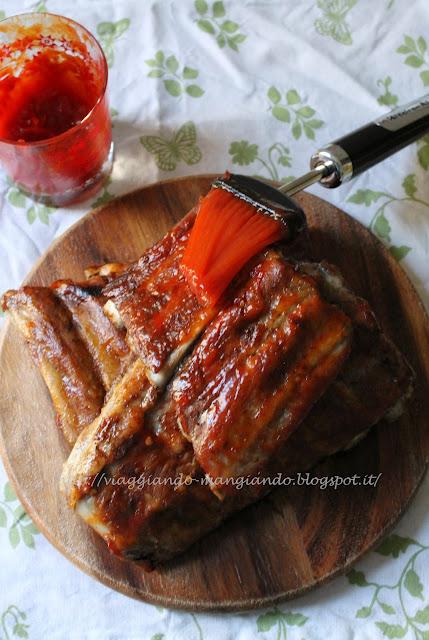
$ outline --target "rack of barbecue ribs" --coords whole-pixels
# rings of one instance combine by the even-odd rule
[[[60,280],[47,287],[29,287],[5,293],[2,304],[24,336],[50,392],[64,436],[73,447],[61,476],[61,489],[71,508],[99,533],[113,553],[151,568],[177,555],[238,510],[265,496],[270,483],[238,484],[238,479],[308,470],[323,458],[355,445],[383,416],[397,417],[412,390],[413,374],[404,357],[382,332],[367,302],[350,292],[337,269],[328,264],[288,261],[279,246],[254,257],[239,273],[214,308],[201,307],[181,273],[180,262],[196,215],[192,212],[136,262],[87,268],[85,281]]]

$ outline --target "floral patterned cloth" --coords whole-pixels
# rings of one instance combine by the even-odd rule
[[[311,152],[328,141],[385,112],[389,108],[425,93],[429,80],[428,42],[429,8],[426,0],[223,0],[48,0],[32,4],[23,0],[0,0],[0,16],[26,11],[50,11],[72,17],[97,34],[105,50],[110,68],[110,101],[116,147],[116,158],[111,181],[93,201],[70,209],[55,209],[33,203],[0,173],[0,292],[18,285],[38,257],[54,239],[91,208],[129,190],[172,176],[222,171],[227,167],[268,178],[286,180],[306,170]],[[127,598],[95,582],[70,564],[39,533],[17,500],[1,466],[0,525],[0,638],[127,640],[225,640],[324,639],[429,638],[429,480],[424,483],[411,508],[393,533],[349,574],[299,599],[268,610],[236,615],[196,615],[157,608]],[[410,275],[425,302],[429,304],[429,136],[339,190],[329,191],[316,187],[312,191],[337,204],[364,223],[382,240]]]

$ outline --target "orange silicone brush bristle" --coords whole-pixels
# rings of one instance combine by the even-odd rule
[[[182,260],[182,269],[189,284],[201,303],[205,305],[214,305],[233,278],[250,258],[269,245],[281,239],[286,229],[281,221],[271,218],[247,202],[220,188],[214,188],[200,200],[198,214]]]

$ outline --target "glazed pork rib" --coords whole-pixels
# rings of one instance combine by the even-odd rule
[[[127,442],[117,445],[109,441],[110,462],[95,476],[94,471],[103,465],[92,465],[89,475],[85,475],[85,465],[88,460],[96,461],[95,456],[87,456],[84,450],[79,462],[74,449],[63,470],[62,487],[77,513],[102,536],[112,552],[124,558],[141,561],[146,568],[151,568],[163,561],[176,555],[207,532],[215,527],[231,512],[256,499],[254,490],[250,499],[247,491],[235,496],[230,500],[220,501],[203,481],[204,476],[197,462],[191,445],[179,432],[171,393],[161,395],[155,407],[147,412],[138,432]],[[85,440],[82,436],[76,446]],[[74,483],[76,477],[80,480],[80,484]]]
[[[141,359],[137,358],[124,374],[111,389],[107,395],[105,403],[100,413],[94,420],[80,435],[64,467],[61,482],[61,489],[67,496],[70,504],[73,508],[80,496],[87,492],[97,475],[109,464],[115,462],[119,452],[129,447],[145,426],[147,410],[154,406],[160,389],[150,382],[147,376],[146,368]]]
[[[191,447],[178,430],[178,419],[181,409],[176,402],[176,380],[187,366],[187,360],[151,409],[146,413],[140,429],[127,441],[106,430],[100,440],[107,442],[109,452],[108,463],[85,468],[95,457],[76,452],[65,465],[62,481],[65,492],[79,514],[102,535],[112,551],[126,558],[137,559],[154,566],[180,553],[203,535],[219,525],[228,515],[261,498],[270,488],[263,485],[245,488],[220,500],[211,491]],[[300,272],[310,274],[316,279],[328,301],[337,305],[350,319],[353,325],[353,340],[352,351],[336,378],[300,425],[272,457],[266,469],[267,475],[280,471],[287,473],[309,469],[321,459],[352,445],[389,411],[408,395],[412,380],[412,373],[400,353],[381,332],[367,303],[350,292],[337,272],[328,265],[299,264]],[[158,478],[158,482],[150,483],[151,478]],[[82,433],[81,442],[87,439]]]
[[[81,284],[70,281],[58,281],[51,287],[25,287],[18,291],[8,291],[3,298],[3,309],[7,311],[27,341],[34,360],[40,369],[53,401],[57,414],[57,419],[68,443],[72,445],[81,431],[99,415],[103,403],[105,391],[109,389],[115,379],[123,373],[134,358],[125,339],[125,331],[117,329],[103,312],[104,299],[101,294],[102,289],[110,280],[124,270],[123,265],[109,264],[92,269],[91,278]]]
[[[199,464],[210,479],[211,488],[220,496],[235,490],[234,479],[248,475],[252,476],[265,467],[267,462],[300,423],[337,374],[350,352],[352,338],[351,321],[343,312],[323,299],[314,280],[289,263],[277,251],[269,251],[265,257],[251,269],[249,276],[231,304],[220,310],[187,360],[173,380],[173,394],[177,409],[179,427],[192,444]]]
[[[273,462],[273,468],[280,466],[292,473],[309,469],[317,462],[339,451],[350,448],[359,442],[375,424],[384,418],[392,421],[400,417],[405,409],[405,403],[412,393],[414,381],[414,373],[404,357],[388,337],[383,334],[368,302],[352,293],[345,283],[338,269],[325,262],[319,263],[300,262],[300,270],[314,277],[327,301],[339,306],[352,320],[354,329],[352,351],[341,371],[297,430],[292,434],[278,454],[278,459]]]
[[[216,313],[216,309],[202,307],[190,289],[180,269],[180,264],[195,218],[195,212],[191,212],[156,244],[145,252],[142,257],[121,275],[105,287],[103,293],[108,299],[105,310],[117,325],[123,324],[127,330],[127,337],[130,347],[146,364],[151,381],[161,388],[165,385],[177,365],[205,327]]]
[[[102,288],[105,283],[105,279],[93,275],[90,280],[82,283],[65,280],[59,280],[51,285],[54,292],[59,297],[70,312],[77,330],[92,356],[94,362],[106,390],[110,389],[116,379],[122,376],[134,358],[126,340],[126,334],[125,329],[117,327],[104,312],[104,307],[106,300],[102,294]]]
[[[104,398],[104,389],[90,354],[78,333],[68,310],[55,295],[52,289],[45,287],[25,287],[17,291],[11,290],[4,295],[2,301],[3,309],[9,312],[12,319],[25,338],[33,358],[40,370],[47,386],[57,413],[57,419],[68,443],[73,444],[78,434],[99,414]]]

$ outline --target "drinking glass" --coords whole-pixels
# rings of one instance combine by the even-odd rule
[[[47,13],[33,13],[10,17],[0,22],[0,163],[16,186],[35,200],[54,206],[70,204],[87,198],[98,190],[111,171],[113,154],[110,117],[106,93],[108,70],[103,50],[92,34],[79,24],[65,17]]]

